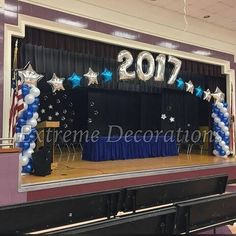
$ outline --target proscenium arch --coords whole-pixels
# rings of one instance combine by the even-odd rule
[[[232,95],[235,99],[235,72],[233,69],[230,69],[230,62],[225,60],[220,59],[211,57],[203,56],[191,53],[165,48],[155,45],[148,44],[140,42],[117,37],[110,35],[85,29],[54,22],[33,17],[19,14],[18,17],[18,25],[16,26],[6,24],[4,27],[4,80],[3,109],[4,113],[3,126],[3,137],[8,137],[9,117],[10,104],[11,76],[11,40],[13,36],[23,38],[25,35],[25,27],[28,26],[64,34],[98,41],[121,46],[129,48],[133,48],[147,51],[155,53],[160,53],[174,56],[180,58],[217,65],[221,66],[222,70],[222,74],[226,74],[226,99],[230,108],[232,105],[232,112],[235,117],[235,100],[234,98],[231,105],[231,86],[233,86],[233,90]],[[235,146],[233,146],[233,153],[235,153]],[[235,131],[235,123],[233,128]]]

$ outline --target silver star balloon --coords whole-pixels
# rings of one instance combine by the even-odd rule
[[[215,103],[223,102],[225,97],[225,94],[217,87],[214,93],[211,94],[215,101]]]
[[[92,85],[93,84],[98,84],[98,82],[97,77],[99,73],[95,72],[90,68],[89,67],[88,73],[84,74],[85,77],[88,78],[89,82],[88,81],[88,86]]]
[[[65,90],[64,85],[63,87],[63,82],[65,79],[66,78],[62,78],[56,77],[58,76],[54,73],[53,72],[53,77],[48,81],[46,82],[49,83],[51,85],[52,89],[52,91],[53,93],[57,91],[64,90]]]
[[[211,96],[211,92],[208,88],[205,92],[204,90],[203,100],[205,100],[209,102],[210,102],[212,95]]]
[[[194,86],[191,80],[187,82],[185,82],[186,86],[186,91],[191,93],[192,95],[194,92]]]
[[[37,82],[43,78],[44,76],[39,74],[35,71],[33,69],[30,63],[28,63],[28,66],[23,70],[18,71],[18,74],[21,79],[23,83],[30,85],[28,86],[33,86],[37,87]]]

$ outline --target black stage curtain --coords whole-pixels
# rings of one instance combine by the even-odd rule
[[[210,114],[211,104],[195,97],[195,96],[176,89],[174,85],[169,87],[166,82],[156,83],[151,79],[146,82],[136,79],[132,81],[118,81],[118,70],[117,55],[121,50],[126,49],[131,52],[135,61],[140,50],[111,45],[86,39],[69,36],[28,27],[26,27],[25,39],[20,39],[19,46],[19,68],[22,68],[29,60],[37,72],[45,75],[38,85],[41,90],[41,104],[39,113],[41,120],[48,120],[49,115],[54,120],[60,120],[62,130],[71,129],[88,129],[91,131],[96,128],[100,129],[102,134],[106,135],[108,125],[122,125],[125,130],[131,129],[135,130],[140,129],[145,130],[166,129],[193,129],[197,128],[201,125],[210,125]],[[225,75],[222,75],[220,66],[213,65],[182,59],[182,67],[179,76],[185,81],[191,80],[195,86],[201,86],[204,90],[209,88],[213,92],[217,86],[224,92],[226,92],[226,80]],[[99,76],[99,85],[93,85],[87,88],[87,81],[84,77],[81,82],[81,87],[76,89],[72,89],[66,80],[64,86],[67,90],[52,95],[51,88],[46,81],[49,80],[54,72],[60,77],[68,78],[74,71],[81,75],[87,73],[89,66],[95,71],[101,73],[106,67],[113,72],[113,80],[109,83],[104,83]],[[165,77],[168,78],[172,69],[171,65],[167,63]],[[168,119],[164,120],[160,119],[161,114],[166,114]],[[170,117],[175,117],[175,122],[168,121]],[[60,116],[55,115],[56,110],[60,110]],[[53,102],[53,110],[48,108]],[[68,126],[68,120],[73,121]],[[130,70],[135,70],[134,65]],[[154,57],[158,54],[152,53]],[[12,44],[14,46],[15,38]],[[67,111],[65,115],[65,106]],[[42,112],[42,109],[47,111]]]

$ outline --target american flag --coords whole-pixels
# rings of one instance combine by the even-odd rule
[[[17,121],[17,119],[19,115],[24,109],[24,102],[22,92],[22,84],[21,80],[18,80],[16,85],[15,88],[12,88],[11,95],[11,104],[9,120],[9,137],[14,137],[15,133],[15,129]]]

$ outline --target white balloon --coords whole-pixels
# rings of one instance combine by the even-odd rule
[[[229,113],[227,111],[225,114],[224,112],[224,117],[229,117]]]
[[[20,157],[20,162],[22,166],[26,166],[29,162],[29,157],[22,155]]]
[[[230,150],[226,151],[226,155],[229,156],[230,155],[230,151],[228,151]]]
[[[213,112],[211,116],[213,117],[211,118],[216,118],[218,116],[214,113]]]
[[[30,90],[30,95],[31,93],[34,97],[38,97],[40,95],[40,91],[37,87],[33,86]]]
[[[219,125],[222,129],[225,125],[224,124],[224,123],[225,122],[220,122]]]
[[[25,138],[25,135],[21,133],[16,133],[15,136],[15,142],[23,142]]]
[[[36,127],[37,125],[37,120],[33,118],[31,118],[31,119],[27,121],[27,125],[31,125],[31,127]]]
[[[29,134],[31,131],[31,125],[25,125],[21,128],[21,132],[24,134]]]
[[[224,103],[217,103],[217,107],[220,109],[224,107],[223,104]]]
[[[229,131],[226,131],[225,134],[225,136],[229,136],[230,135]]]
[[[34,152],[35,151],[31,148],[27,149],[27,150],[23,152],[23,156],[25,156],[29,158],[31,157]]]
[[[31,149],[35,149],[36,145],[35,142],[31,142],[33,143],[30,143],[30,147]]]
[[[213,154],[217,156],[219,155],[219,152],[217,150],[213,150]]]
[[[24,102],[23,105],[24,103],[24,110],[25,112],[28,108],[28,104]]]
[[[227,145],[225,145],[224,148],[225,151],[228,151],[229,150],[229,146]]]
[[[227,113],[228,112],[227,108],[223,107],[225,108],[222,109],[223,113]]]
[[[220,144],[222,147],[226,145],[225,141],[221,141]]]
[[[33,117],[33,118],[37,120],[39,118],[39,114],[36,112],[34,112]]]
[[[26,95],[24,99],[27,104],[32,104],[35,100],[35,99],[34,95],[30,94],[29,94],[27,95]]]
[[[215,117],[214,120],[215,123],[219,123],[220,121],[221,120],[217,117]]]

